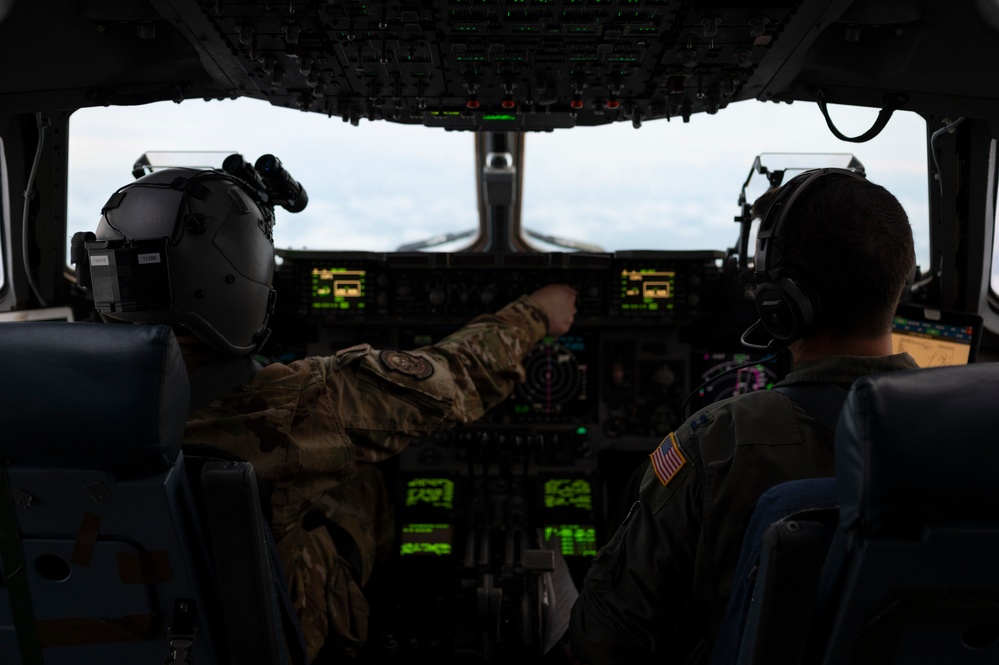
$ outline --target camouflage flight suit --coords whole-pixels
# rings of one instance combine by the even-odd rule
[[[650,466],[641,484],[638,502],[610,542],[598,552],[573,610],[568,634],[574,658],[585,663],[703,663],[723,619],[744,533],[758,498],[770,487],[789,480],[834,476],[832,433],[788,397],[775,391],[760,391],[723,400],[698,411],[660,445],[659,474]],[[877,358],[833,357],[801,363],[781,384],[838,383],[846,387],[863,375],[917,367],[911,356],[901,354]]]
[[[361,590],[379,550],[385,548],[392,533],[386,511],[379,510],[388,500],[374,463],[396,455],[413,439],[476,420],[508,396],[517,381],[525,378],[521,360],[547,332],[547,318],[535,301],[526,295],[492,315],[483,315],[435,345],[411,351],[378,351],[365,344],[346,349],[330,357],[311,357],[286,365],[273,363],[230,392],[189,416],[185,442],[219,446],[251,462],[271,503],[273,529],[295,607],[300,617],[311,661],[330,634],[349,652],[366,640],[368,607]],[[360,551],[360,572],[338,555],[328,529],[321,525],[308,526],[306,513],[316,505],[353,537]]]

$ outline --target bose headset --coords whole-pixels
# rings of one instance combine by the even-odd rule
[[[825,176],[836,174],[864,180],[862,173],[840,168],[823,168],[802,172],[783,185],[778,191],[763,216],[758,230],[755,263],[756,304],[760,319],[742,335],[742,344],[754,348],[777,349],[786,346],[806,333],[818,317],[821,305],[815,290],[789,270],[783,261],[781,236],[788,216],[798,198],[816,182]],[[753,343],[750,338],[761,327],[771,336],[768,344]]]

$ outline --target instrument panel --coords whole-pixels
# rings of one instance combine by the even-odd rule
[[[700,406],[714,399],[772,384],[781,370],[766,368],[743,370],[730,377],[720,371],[753,358],[738,349],[737,336],[753,319],[752,308],[732,298],[735,288],[724,272],[722,251],[639,251],[608,253],[392,253],[281,251],[276,283],[279,295],[274,334],[286,356],[324,355],[363,341],[381,348],[412,348],[435,343],[480,313],[493,312],[522,295],[550,283],[568,283],[579,292],[574,329],[558,339],[546,338],[523,359],[527,378],[509,398],[473,426],[490,430],[526,428],[533,437],[574,436],[585,430],[589,449],[647,449],[682,421],[684,407]]]
[[[508,398],[471,425],[411,442],[386,470],[394,498],[397,545],[381,579],[365,591],[372,601],[375,640],[359,662],[384,663],[434,657],[450,662],[528,662],[545,651],[545,602],[554,560],[563,561],[567,575],[578,585],[596,552],[617,527],[634,497],[650,451],[690,413],[710,402],[747,390],[765,389],[782,374],[782,367],[760,364],[737,346],[740,333],[756,318],[753,303],[737,297],[736,282],[724,273],[722,252],[516,253],[439,254],[282,251],[276,281],[278,308],[271,320],[279,359],[328,354],[363,341],[379,348],[412,349],[439,341],[477,315],[492,312],[548,283],[567,283],[579,292],[573,329],[561,337],[545,337],[524,359],[525,378]],[[402,601],[396,592],[403,583],[411,593]]]
[[[719,252],[620,252],[612,254],[575,253],[521,254],[441,254],[429,253],[305,252],[283,251],[279,255],[292,267],[281,271],[295,295],[296,315],[326,321],[377,322],[412,316],[467,317],[492,310],[549,282],[571,283],[579,292],[579,316],[614,320],[636,319],[681,322],[699,317],[710,304],[724,255]]]

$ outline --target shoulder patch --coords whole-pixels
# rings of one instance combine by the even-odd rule
[[[690,427],[692,431],[695,431],[704,425],[710,422],[711,418],[707,412],[705,412],[700,414],[697,418],[690,422]]]
[[[382,364],[390,370],[413,377],[418,380],[424,380],[433,375],[434,371],[433,365],[426,359],[403,351],[393,350],[380,351],[379,358]]]
[[[671,432],[650,456],[652,467],[661,484],[666,487],[687,461],[676,442],[675,434]]]

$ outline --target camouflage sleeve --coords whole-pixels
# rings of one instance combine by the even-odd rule
[[[350,347],[325,360],[328,368],[327,380],[335,403],[331,405],[342,422],[346,433],[357,448],[358,458],[363,461],[378,461],[398,453],[410,440],[475,420],[508,396],[517,381],[524,377],[521,360],[547,332],[547,319],[541,309],[528,295],[510,304],[495,314],[481,316],[436,344],[410,351],[378,350],[366,345]]]

